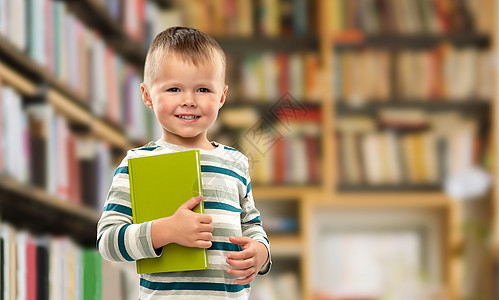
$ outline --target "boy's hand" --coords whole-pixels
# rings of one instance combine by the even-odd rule
[[[189,247],[208,248],[213,244],[211,243],[213,226],[211,225],[212,221],[212,216],[205,214],[201,214],[193,212],[192,209],[200,203],[203,197],[201,195],[192,198],[187,201],[178,208],[174,215],[170,217],[159,219],[154,221],[151,228],[152,234],[153,247],[156,249],[170,243],[175,243]]]
[[[240,237],[230,237],[229,239],[232,243],[240,245],[242,247],[242,251],[238,252],[230,252],[227,256],[227,263],[234,268],[227,269],[227,273],[240,277],[245,277],[242,279],[236,279],[233,283],[243,285],[250,283],[256,276],[268,258],[268,251],[265,245],[251,238],[238,236]]]

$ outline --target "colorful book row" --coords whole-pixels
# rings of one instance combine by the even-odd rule
[[[2,299],[52,299],[56,300],[75,299],[133,299],[137,297],[138,280],[133,268],[123,265],[114,264],[103,260],[97,250],[79,246],[69,238],[63,236],[35,235],[25,230],[17,228],[8,223],[0,223],[0,254],[1,292]]]
[[[463,101],[477,99],[490,99],[493,94],[493,54],[489,51],[471,47],[457,48],[444,44],[432,49],[395,51],[383,50],[343,51],[335,53],[336,61],[334,72],[336,98],[352,106],[358,106],[369,101],[376,101],[381,102],[394,100],[413,100],[422,101],[434,99],[445,99],[451,101]]]
[[[149,112],[140,101],[140,84],[142,75],[106,42],[100,37],[100,33],[95,31],[88,27],[71,12],[65,1],[31,1],[27,0],[13,1],[1,0],[0,5],[0,35],[22,54],[24,51],[34,62],[65,83],[79,96],[96,116],[105,118],[115,123],[126,124],[127,134],[131,139],[142,139],[149,134],[144,120]]]
[[[392,123],[388,120],[382,121],[384,129],[378,130],[372,119],[360,117],[346,117],[338,120],[337,132],[339,183],[350,185],[394,185],[412,185],[441,184],[450,175],[482,165],[485,157],[486,145],[485,139],[479,135],[477,122],[470,118],[466,118],[456,114],[438,113],[429,117],[417,126],[413,123],[408,125],[418,130],[402,132],[396,129],[403,127],[401,123]]]
[[[229,70],[228,77],[229,85],[233,79],[235,83],[235,96],[230,96],[251,101],[264,101],[272,102],[276,101],[288,93],[293,97],[301,101],[312,102],[316,102],[320,100],[320,89],[319,58],[318,53],[310,51],[305,53],[296,52],[291,54],[266,52],[262,54],[252,54],[248,55],[240,62],[229,60],[229,64],[234,64]]]
[[[44,189],[50,194],[65,200],[83,204],[96,209],[101,209],[114,172],[110,146],[105,142],[98,141],[90,137],[78,136],[72,132],[66,118],[57,114],[51,105],[46,103],[29,103],[29,99],[24,99],[11,88],[0,84],[0,138],[0,172],[12,177],[22,183],[27,183]]]
[[[254,183],[264,185],[273,185],[277,184],[286,185],[294,184],[299,185],[311,185],[320,183],[321,173],[321,153],[320,124],[316,121],[308,120],[304,120],[300,122],[296,122],[269,124],[259,124],[263,127],[253,127],[239,138],[238,149],[248,156],[250,163],[250,174]]]
[[[268,0],[262,1],[240,0],[212,1],[200,0],[187,2],[178,2],[184,15],[187,25],[201,29],[203,31],[215,36],[237,36],[241,37],[260,36],[266,36],[271,37],[295,35],[305,35],[310,33],[316,29],[315,19],[311,17],[311,13],[315,12],[315,1],[297,0]]]
[[[459,33],[468,32],[489,32],[493,27],[493,20],[492,15],[494,0],[489,0],[338,0],[334,1],[326,1],[326,9],[329,15],[326,24],[329,32],[338,32],[359,31],[374,35],[383,34],[402,34],[406,35]]]

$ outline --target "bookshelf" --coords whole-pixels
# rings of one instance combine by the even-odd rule
[[[303,245],[320,243],[322,247],[327,247],[327,241],[331,236],[342,237],[342,233],[353,234],[353,242],[343,236],[342,243],[349,244],[352,254],[356,258],[350,258],[344,253],[336,258],[339,269],[342,265],[338,260],[344,260],[348,261],[359,257],[355,255],[355,237],[366,232],[372,234],[397,234],[410,232],[414,230],[426,244],[437,243],[432,246],[435,251],[427,252],[424,257],[430,261],[421,261],[420,264],[425,266],[425,276],[438,283],[440,275],[451,280],[454,275],[454,268],[452,260],[448,258],[441,258],[454,256],[455,246],[454,216],[451,200],[441,193],[432,192],[415,194],[410,192],[395,193],[374,195],[370,194],[338,194],[332,202],[329,195],[309,195],[304,203],[302,215],[305,224]],[[319,263],[327,264],[328,257],[317,258],[320,247],[307,247],[303,257],[304,265],[308,266],[302,276],[313,280],[305,280],[304,285],[305,295],[309,295],[310,299],[314,299],[324,287],[317,284],[320,279],[317,271]],[[456,287],[445,286],[445,291],[440,290],[436,295],[437,299],[454,299],[447,291]],[[362,289],[367,286],[359,282],[357,295],[369,296],[362,294]],[[339,299],[352,297],[347,294],[342,297],[340,290],[336,289]],[[356,224],[349,222],[347,218],[356,218]],[[342,269],[341,273],[348,277],[346,270]],[[337,282],[329,282],[330,286],[337,285]],[[328,270],[319,267],[324,274]],[[332,220],[324,222],[323,217]],[[408,237],[415,238],[412,232]],[[407,274],[398,273],[400,277]],[[392,221],[398,218],[404,219],[396,221]],[[361,271],[357,268],[353,273]]]
[[[493,151],[497,151],[499,139],[498,135],[499,131],[499,118],[496,117],[499,115],[499,108],[498,104],[499,100],[499,86],[497,83],[499,78],[499,74],[497,71],[494,75],[494,100],[491,110],[492,120],[493,120],[491,133],[493,144]],[[494,185],[492,193],[494,200],[492,203],[493,215],[494,215],[493,220],[494,228],[496,229],[494,232],[494,241],[499,241],[498,220],[499,222],[499,206],[497,185]],[[493,27],[493,35],[492,44],[493,52],[495,56],[499,55],[499,23],[495,17]],[[494,180],[497,180],[498,168],[497,162],[498,164],[497,158],[492,166],[493,176]],[[493,14],[498,17],[499,14],[499,5],[495,4],[493,8]],[[494,248],[499,249],[499,243],[496,243]],[[496,253],[499,253],[497,250]]]
[[[115,2],[112,7],[103,1],[10,1],[2,3],[0,33],[0,129],[0,205],[2,249],[2,262],[11,261],[15,263],[2,265],[2,298],[8,299],[29,296],[64,298],[87,298],[104,299],[118,295],[123,299],[136,299],[138,284],[135,270],[126,264],[118,265],[103,261],[95,248],[97,223],[103,207],[101,201],[107,192],[114,168],[127,150],[143,144],[156,134],[151,125],[152,115],[141,105],[139,84],[145,55],[146,6],[155,7],[156,2],[136,1],[127,4]],[[27,272],[28,280],[16,274],[16,264]],[[60,263],[49,257],[48,252],[59,259]],[[33,255],[40,257],[37,266],[35,261]],[[124,88],[135,85],[135,90]],[[51,279],[49,286],[48,271]]]
[[[490,271],[493,275],[492,280],[493,281],[492,285],[494,290],[493,294],[496,298],[499,294],[498,290],[497,279],[497,268],[499,249],[499,204],[497,180],[498,172],[498,163],[497,156],[499,135],[499,105],[499,86],[498,82],[499,78],[499,73],[496,67],[496,71],[493,75],[494,85],[493,103],[490,112],[492,120],[491,125],[491,132],[492,150],[495,155],[495,159],[491,167],[492,178],[493,182],[491,194],[492,201],[489,207],[491,214],[492,234],[493,246],[492,263],[495,263],[495,269]],[[492,53],[497,58],[499,54],[499,24],[497,16],[499,16],[499,5],[495,2],[491,9],[491,14],[495,17],[492,26]]]
[[[476,133],[485,144],[490,143],[488,137],[498,117],[490,112],[496,104],[492,91],[496,85],[493,80],[489,81],[487,91],[482,94],[476,89],[465,96],[457,94],[445,93],[433,96],[417,96],[421,91],[415,90],[418,94],[405,96],[400,91],[400,75],[404,76],[403,70],[396,69],[401,62],[393,58],[408,51],[423,53],[429,49],[469,49],[489,55],[493,42],[490,33],[492,19],[489,14],[493,1],[479,1],[460,5],[467,5],[477,20],[473,27],[455,27],[448,22],[452,17],[463,20],[465,12],[457,10],[458,2],[440,1],[449,5],[443,12],[443,7],[424,7],[431,1],[331,1],[323,6],[322,11],[328,11],[322,15],[323,25],[330,30],[324,30],[320,38],[323,49],[322,57],[330,73],[335,74],[329,98],[333,103],[329,112],[332,117],[331,127],[323,128],[328,131],[335,149],[342,155],[342,140],[334,137],[336,132],[348,126],[342,120],[355,117],[358,126],[371,126],[377,131],[386,127],[390,130],[401,131],[400,135],[415,130],[427,130],[428,126],[420,126],[417,116],[444,113],[464,114],[471,119],[479,120]],[[444,194],[441,182],[425,183],[406,181],[391,183],[381,181],[353,183],[345,182],[344,169],[334,173],[333,188],[325,193],[306,195],[300,221],[303,225],[304,245],[317,244],[312,237],[318,229],[315,219],[326,210],[331,213],[330,217],[342,212],[401,208],[405,211],[427,210],[435,213],[445,236],[442,246],[441,261],[440,290],[431,295],[437,299],[461,299],[463,290],[461,286],[464,270],[459,251],[463,245],[462,227],[463,207]],[[370,79],[376,81],[380,85],[387,84],[386,90],[355,90],[356,94],[345,97],[345,82],[351,74],[338,69],[345,66],[346,59],[362,60],[370,55],[383,59],[378,53],[388,53],[391,61],[388,66],[381,65]],[[302,274],[305,299],[318,299],[320,295],[312,259],[315,253],[312,245],[305,248]],[[418,111],[414,120],[409,113],[401,124],[395,120],[383,119],[383,111],[389,110],[400,112],[405,110]],[[486,159],[490,144],[481,149],[477,164],[487,168]],[[415,20],[422,8],[424,14],[431,13],[435,28],[428,28],[428,19]],[[492,299],[490,282],[481,286],[482,299]],[[358,80],[364,80],[359,73],[371,67],[367,64],[354,71]],[[495,79],[496,69],[489,69],[487,74]],[[321,226],[334,226],[334,221],[325,221]],[[494,277],[486,270],[485,282]],[[341,164],[341,159],[334,152],[333,159]],[[374,120],[373,124],[365,125],[366,120]],[[406,20],[399,20],[397,15],[404,15]],[[447,91],[459,90],[456,86]],[[359,15],[363,21],[358,23]],[[481,6],[479,11],[474,5]],[[360,84],[357,88],[368,85]],[[420,83],[413,81],[416,86]]]

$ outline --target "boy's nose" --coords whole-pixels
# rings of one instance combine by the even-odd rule
[[[189,95],[189,96],[183,98],[181,106],[190,107],[195,107],[197,106],[196,102],[192,96],[193,95]]]

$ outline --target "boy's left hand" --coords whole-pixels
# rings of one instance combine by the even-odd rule
[[[229,237],[229,239],[232,243],[240,245],[243,251],[238,252],[230,252],[227,256],[227,263],[234,268],[227,268],[228,273],[239,277],[243,277],[245,278],[235,280],[233,283],[243,285],[250,283],[256,276],[262,267],[266,262],[268,258],[268,252],[265,245],[251,238],[239,236],[237,237]]]

